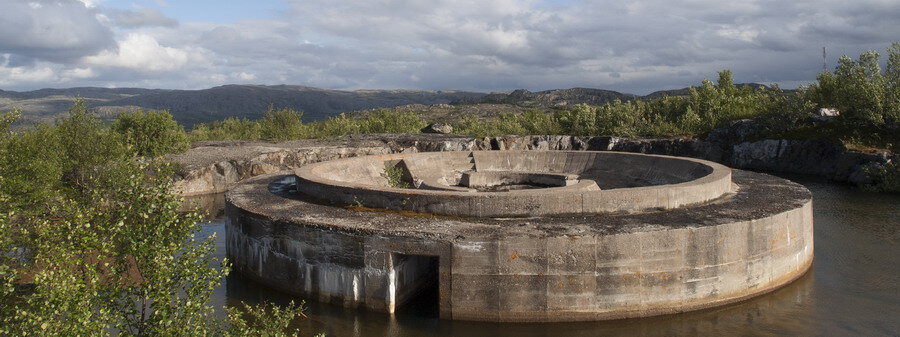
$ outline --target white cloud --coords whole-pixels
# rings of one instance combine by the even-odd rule
[[[583,86],[639,93],[692,85],[722,69],[733,69],[737,81],[796,83],[812,81],[821,69],[820,52],[823,45],[834,58],[842,54],[856,55],[868,49],[882,49],[899,37],[895,18],[900,17],[900,2],[877,0],[862,0],[851,3],[836,0],[779,2],[768,0],[725,2],[714,0],[627,0],[619,1],[457,0],[290,0],[280,15],[271,19],[239,20],[227,23],[175,22],[154,8],[119,11],[104,8],[104,1],[89,1],[89,7],[76,0],[41,1],[38,10],[22,5],[2,5],[10,11],[0,12],[0,26],[9,22],[33,28],[8,31],[0,28],[0,53],[8,53],[5,69],[19,68],[35,74],[49,65],[56,81],[80,85],[148,86],[170,88],[201,88],[233,82],[283,83],[335,88],[395,88],[456,89],[490,91],[523,88],[534,90]],[[60,33],[45,36],[35,33],[42,24]],[[68,17],[46,8],[65,3]],[[22,82],[13,88],[32,88],[35,82]],[[166,12],[179,8],[174,1]],[[141,4],[154,7],[150,0]]]
[[[0,66],[0,86],[8,86],[19,85],[26,83],[31,85],[47,83],[53,83],[58,80],[56,73],[50,66],[30,67],[10,67]]]
[[[725,27],[717,30],[717,35],[723,37],[742,41],[747,42],[755,42],[760,33],[760,32],[756,30],[743,27]]]
[[[127,35],[125,39],[119,42],[117,49],[104,51],[94,56],[85,57],[84,63],[97,66],[126,68],[138,71],[165,71],[178,69],[183,67],[193,58],[198,56],[192,56],[188,51],[171,47],[161,46],[154,37],[144,34],[134,33]]]
[[[239,72],[237,73],[233,73],[231,77],[241,81],[252,81],[257,79],[257,75],[245,72]]]
[[[114,44],[113,33],[110,28],[102,24],[98,19],[96,10],[88,7],[76,0],[41,1],[29,2],[9,0],[0,0],[0,52],[16,54],[21,57],[32,58],[64,63],[73,61],[83,56],[93,54]]]
[[[89,79],[98,75],[94,72],[92,68],[75,68],[73,69],[66,69],[61,72],[62,77],[69,79]]]

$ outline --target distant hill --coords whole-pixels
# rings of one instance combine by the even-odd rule
[[[24,92],[0,91],[0,112],[18,108],[23,110],[23,117],[19,124],[33,124],[39,122],[50,122],[65,115],[75,97],[83,97],[90,108],[96,109],[102,119],[112,119],[119,111],[139,108],[160,110],[168,109],[179,122],[188,127],[194,124],[233,117],[260,118],[270,104],[278,108],[290,108],[304,111],[304,121],[317,121],[346,111],[392,107],[413,104],[445,104],[457,101],[479,99],[484,93],[457,91],[393,90],[361,90],[351,91],[323,89],[300,86],[277,85],[273,86],[243,85],[227,85],[201,90],[125,89],[90,88],[46,89]]]
[[[23,110],[23,116],[17,125],[30,125],[40,122],[51,122],[65,115],[76,97],[82,97],[90,108],[94,109],[102,119],[112,120],[120,111],[138,109],[169,110],[177,121],[189,128],[193,125],[233,117],[260,119],[269,105],[279,108],[289,108],[304,111],[304,122],[317,121],[345,112],[360,116],[367,115],[372,109],[396,108],[400,111],[417,111],[441,121],[452,121],[464,111],[481,116],[490,116],[505,113],[516,113],[529,109],[550,110],[579,104],[600,105],[616,100],[653,99],[664,96],[682,96],[688,94],[688,88],[660,91],[644,96],[640,96],[608,90],[584,88],[558,89],[534,92],[522,89],[506,92],[485,93],[457,91],[393,90],[336,90],[287,85],[226,85],[200,90],[183,90],[85,87],[62,89],[44,89],[22,92],[0,90],[0,112],[18,108]],[[762,84],[748,83],[755,88]]]
[[[689,87],[684,88],[658,91],[657,91],[641,97],[642,100],[650,100],[660,98],[666,96],[689,96]],[[764,88],[768,88],[769,86],[763,84],[755,83],[741,83],[734,85],[739,88],[745,86],[749,86],[755,89]],[[792,91],[794,90],[785,90],[785,92]]]
[[[689,87],[677,89],[659,91],[643,96],[630,94],[607,90],[587,88],[558,89],[535,92],[522,89],[506,92],[492,93],[484,96],[477,100],[457,103],[479,104],[511,104],[526,108],[560,108],[578,104],[601,105],[617,100],[624,101],[635,99],[650,100],[666,96],[689,96]],[[766,88],[766,85],[755,83],[736,84],[737,87],[748,86],[755,88]]]
[[[514,104],[522,107],[535,108],[542,108],[563,107],[577,104],[600,105],[616,100],[628,100],[637,97],[631,94],[626,94],[608,90],[585,88],[572,88],[570,89],[558,89],[535,92],[522,89],[517,90],[507,93],[492,93],[483,97],[475,103],[499,104]]]

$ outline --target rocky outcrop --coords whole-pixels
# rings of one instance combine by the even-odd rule
[[[179,176],[174,185],[175,190],[184,196],[224,192],[243,180],[251,177],[295,168],[309,163],[355,156],[390,153],[390,148],[383,146],[369,146],[363,143],[359,146],[331,145],[295,147],[270,147],[254,145],[233,144],[229,147],[213,146],[202,146],[193,148],[184,154],[170,157],[180,165]]]
[[[833,180],[863,184],[872,183],[862,169],[867,166],[880,165],[900,160],[900,156],[886,153],[866,153],[846,151],[839,145],[823,140],[799,140],[769,139],[748,141],[753,125],[739,121],[724,130],[717,130],[704,139],[677,138],[667,139],[630,139],[615,137],[582,137],[561,135],[476,137],[441,134],[397,134],[355,135],[336,140],[310,140],[279,143],[249,142],[209,142],[198,144],[186,153],[169,158],[181,165],[180,176],[174,187],[183,195],[196,195],[224,192],[239,182],[250,177],[296,168],[308,163],[362,155],[417,152],[491,150],[567,150],[614,151],[682,156],[711,160],[735,168],[771,172],[814,175]]]
[[[425,127],[420,130],[420,132],[425,133],[449,134],[453,133],[453,129],[451,125],[443,123],[432,123]]]

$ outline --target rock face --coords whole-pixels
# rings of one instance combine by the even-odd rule
[[[709,160],[740,169],[774,172],[814,175],[837,181],[847,181],[855,183],[870,183],[862,170],[865,166],[878,165],[900,160],[900,156],[883,153],[866,153],[845,151],[838,145],[822,140],[795,140],[771,139],[748,141],[755,132],[752,122],[738,121],[723,130],[715,130],[705,139],[630,139],[615,137],[582,137],[561,135],[476,137],[439,134],[397,134],[355,135],[336,140],[314,140],[294,141],[274,144],[262,142],[210,142],[199,144],[187,152],[169,158],[181,165],[181,177],[174,187],[183,195],[196,195],[224,192],[239,182],[250,177],[296,168],[305,164],[326,160],[373,154],[450,151],[501,150],[580,150],[629,152],[690,157]]]
[[[449,134],[453,133],[453,129],[451,125],[442,123],[434,123],[427,126],[420,131],[423,133],[432,133],[445,134]]]
[[[713,130],[707,135],[706,140],[713,143],[730,144],[734,144],[744,142],[756,136],[760,132],[761,128],[757,122],[751,119],[740,119],[732,122],[729,126]]]
[[[295,147],[288,143],[283,143],[278,146],[263,146],[258,143],[235,142],[207,143],[181,154],[169,157],[181,166],[180,177],[175,183],[174,188],[182,195],[186,196],[225,192],[240,181],[251,177],[295,168],[305,164],[327,160],[364,155],[391,153],[391,148],[384,146],[373,146],[363,141],[354,146],[328,144],[324,142],[320,145],[299,144]]]

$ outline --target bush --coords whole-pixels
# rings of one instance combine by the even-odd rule
[[[259,121],[260,129],[260,134],[262,138],[274,141],[281,141],[299,138],[303,135],[302,112],[291,109],[275,109],[271,105],[268,110],[264,115],[263,119]]]
[[[5,133],[3,134],[10,132],[9,128],[11,124],[15,122],[17,119],[21,117],[21,111],[17,110],[13,110],[8,112],[0,113],[0,132]]]
[[[900,193],[900,163],[896,162],[882,164],[884,165],[868,166],[864,167],[864,172],[873,180],[872,184],[864,186],[865,189],[878,192],[891,192]]]
[[[261,138],[261,130],[259,122],[231,117],[222,121],[218,121],[196,125],[190,132],[189,137],[192,141],[215,140],[257,140]]]
[[[65,154],[61,149],[58,136],[54,127],[44,124],[39,124],[33,131],[10,134],[0,139],[0,193],[10,197],[9,206],[23,211],[41,213],[45,211],[48,200],[56,199],[56,190],[60,187],[60,183],[65,167],[63,161]]]
[[[364,133],[417,133],[428,124],[423,121],[414,112],[392,112],[384,109],[380,109],[375,111],[367,117],[359,120],[360,130]]]
[[[347,115],[343,113],[327,119],[323,121],[308,124],[304,132],[304,138],[320,138],[335,137],[350,134],[356,134],[363,133],[364,128],[362,120],[348,117]]]
[[[765,100],[759,119],[762,135],[775,138],[782,138],[787,137],[798,130],[806,127],[806,121],[812,116],[815,109],[815,104],[804,98],[803,88],[797,93],[790,95],[783,94],[777,87],[774,92],[770,93],[769,98]]]
[[[599,108],[589,106],[585,104],[579,104],[570,109],[559,111],[554,115],[562,131],[567,134],[578,136],[596,135],[606,132],[608,127],[608,121],[603,118],[608,115],[604,113],[614,104],[607,104]],[[618,100],[615,104],[619,104]]]
[[[64,177],[67,186],[77,191],[84,188],[89,181],[102,174],[104,164],[130,157],[129,148],[120,134],[111,131],[106,127],[94,116],[88,112],[83,99],[77,99],[69,112],[69,117],[58,120],[55,128],[58,138],[62,154],[62,166],[65,170]]]
[[[882,125],[888,121],[896,121],[900,120],[900,84],[900,43],[894,43],[887,49],[888,55],[887,69],[883,74],[878,63],[879,55],[876,51],[868,51],[862,54],[855,60],[845,55],[840,58],[834,72],[824,72],[819,75],[816,83],[810,86],[807,92],[807,98],[816,103],[818,107],[834,107],[841,111],[840,119],[858,126],[875,125]]]
[[[484,137],[506,135],[517,135],[526,134],[526,130],[520,123],[518,116],[511,113],[502,114],[497,118],[484,120],[472,115],[467,115],[461,123],[453,126],[456,133],[467,134]]]
[[[111,128],[123,136],[127,144],[140,156],[156,157],[165,154],[182,152],[190,148],[188,138],[182,126],[177,123],[169,112],[165,110],[159,111],[144,111],[139,109],[131,112],[121,112],[112,124]]]
[[[58,126],[40,125],[33,131],[10,133],[4,129],[0,135],[0,336],[160,335],[165,336],[284,334],[288,322],[301,316],[302,308],[292,305],[285,309],[270,309],[275,315],[246,320],[240,315],[230,315],[227,321],[241,329],[230,329],[226,322],[214,316],[209,296],[229,271],[227,262],[214,260],[214,238],[198,238],[200,215],[196,212],[181,212],[181,200],[172,192],[171,169],[155,162],[140,164],[127,152],[123,136],[106,128],[86,112],[83,102],[78,100],[67,118],[61,119]],[[266,309],[259,307],[252,312],[261,313]]]
[[[528,110],[517,116],[518,123],[524,130],[526,134],[539,135],[554,135],[562,133],[562,129],[559,124],[556,117],[552,114],[545,113],[539,110]]]

